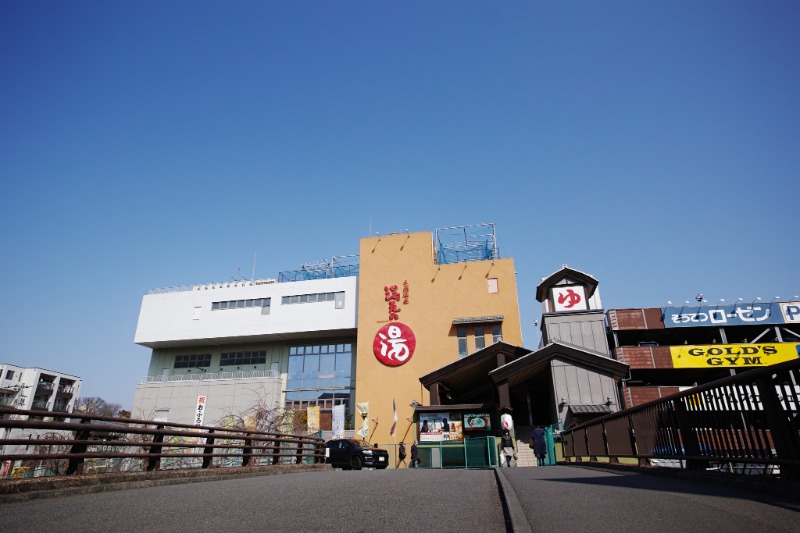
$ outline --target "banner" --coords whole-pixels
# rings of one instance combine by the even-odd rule
[[[463,428],[461,418],[461,414],[456,412],[450,413],[445,412],[441,413],[419,413],[419,420],[420,425],[419,436],[419,440],[423,442],[429,442],[453,440],[459,440],[463,438]]]
[[[319,406],[308,406],[307,409],[307,429],[309,433],[313,433],[319,431],[320,410]]]
[[[345,404],[340,404],[333,407],[332,416],[332,438],[344,438]]]
[[[672,346],[670,351],[674,368],[742,367],[756,367],[767,366],[800,358],[800,344],[784,343],[770,344],[696,345]]]
[[[369,420],[365,417],[362,423],[362,426],[357,432],[358,435],[362,437],[365,441],[368,437],[369,433]]]
[[[728,305],[708,305],[696,307],[687,306],[662,308],[663,319],[665,328],[708,326],[732,326],[739,325],[800,323],[800,302],[753,302]]]
[[[194,425],[203,425],[205,411],[206,405],[206,396],[198,396],[196,406],[194,421]]]
[[[395,434],[398,418],[395,399],[393,397],[393,424],[390,431],[390,435],[394,436]]]

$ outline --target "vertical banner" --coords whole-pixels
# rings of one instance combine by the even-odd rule
[[[362,426],[357,432],[358,435],[362,437],[362,439],[366,440],[369,434],[369,422],[367,418],[364,418],[363,423],[362,421]]]
[[[393,398],[393,424],[390,431],[390,435],[394,436],[395,434],[398,417],[397,413],[396,406],[395,398]]]
[[[206,396],[198,396],[197,401],[194,422],[195,425],[203,425],[205,411],[206,405]]]
[[[319,431],[320,410],[319,406],[308,406],[307,409],[307,429],[309,433],[313,433]]]
[[[344,428],[345,408],[344,404],[340,404],[333,407],[332,418],[332,438],[344,438]]]

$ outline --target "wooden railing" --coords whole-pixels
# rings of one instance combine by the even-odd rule
[[[640,465],[659,463],[690,469],[712,468],[732,472],[745,470],[795,479],[800,478],[800,359],[751,370],[585,423],[561,433],[566,461],[605,460],[618,463],[622,458],[637,459]]]
[[[12,470],[6,466],[21,463],[31,469],[37,468],[46,475],[68,475],[95,472],[146,471],[187,468],[238,467],[285,464],[324,463],[324,441],[310,436],[256,431],[239,428],[188,425],[157,421],[40,411],[29,411],[0,406],[0,447],[0,473],[7,478]]]

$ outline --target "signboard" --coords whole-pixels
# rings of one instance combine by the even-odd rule
[[[477,414],[464,414],[464,430],[468,431],[481,430],[479,431],[491,430],[491,417],[489,413],[479,413]]]
[[[400,322],[394,322],[386,324],[378,330],[373,342],[373,352],[378,360],[382,363],[388,366],[399,366],[404,364],[412,357],[416,347],[416,339],[414,334],[410,327]]]
[[[756,367],[767,366],[800,358],[800,344],[782,343],[770,344],[698,345],[670,346],[673,366],[677,368],[745,367]]]
[[[463,440],[463,427],[460,413],[419,413],[420,432],[420,436],[419,440],[423,442],[430,442],[456,440]]]
[[[332,412],[332,438],[343,438],[344,434],[345,404],[334,405]]]
[[[555,312],[573,311],[584,310],[588,310],[585,294],[585,290],[583,286],[571,286],[569,287],[554,287],[552,290],[552,298]]]
[[[309,433],[313,433],[319,431],[320,410],[319,406],[308,406],[307,409],[307,429]]]
[[[800,323],[800,303],[794,302],[787,303],[780,303],[781,312],[783,319],[785,323],[790,324]]]
[[[206,409],[206,404],[207,396],[198,396],[197,401],[194,420],[194,425],[203,425],[205,411]]]
[[[708,326],[735,326],[739,325],[800,323],[800,302],[790,302],[780,303],[776,302],[766,303],[755,302],[744,304],[720,305],[691,307],[687,306],[662,308],[663,319],[665,328]]]

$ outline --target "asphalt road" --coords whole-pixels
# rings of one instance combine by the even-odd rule
[[[505,532],[505,521],[494,472],[490,470],[435,471],[434,470],[400,470],[327,471],[266,476],[165,486],[5,504],[0,505],[0,532],[51,532],[193,532],[253,531],[286,532],[302,531],[349,532],[368,531],[372,532],[419,531],[455,532],[477,529],[488,532]]]
[[[252,531],[397,532],[422,531],[453,532],[507,532],[500,492],[504,493],[516,533],[528,531],[639,532],[734,532],[787,531],[800,532],[800,505],[747,490],[680,479],[632,473],[619,473],[580,467],[559,466],[542,468],[500,468],[498,485],[494,470],[447,470],[325,471],[238,478],[0,504],[0,531],[17,532],[186,532]]]
[[[720,485],[679,478],[569,466],[557,466],[541,468],[502,468],[499,472],[511,486],[509,502],[512,512],[523,516],[521,520],[515,520],[515,527],[525,520],[531,531],[574,531],[653,532],[696,532],[701,533],[726,532],[800,532],[800,500],[794,502],[729,485]],[[516,533],[524,533],[525,523],[515,529]]]

